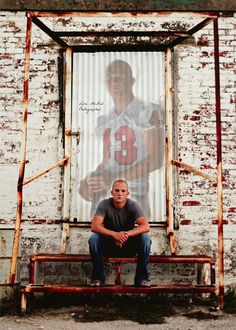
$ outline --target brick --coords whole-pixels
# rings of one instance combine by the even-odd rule
[[[212,220],[212,224],[214,225],[218,225],[218,220]],[[223,224],[226,225],[228,224],[228,221],[227,220],[223,220]]]
[[[183,201],[182,205],[183,203],[183,206],[198,206],[202,204],[198,201]]]
[[[191,225],[191,220],[181,220],[180,223],[180,225]]]

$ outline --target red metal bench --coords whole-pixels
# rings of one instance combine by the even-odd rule
[[[149,257],[149,263],[171,263],[202,264],[210,264],[210,284],[201,283],[202,278],[201,273],[201,268],[197,267],[197,284],[173,284],[157,285],[155,284],[150,287],[137,287],[130,285],[122,285],[121,278],[121,263],[137,263],[137,258],[104,258],[104,262],[110,263],[114,263],[115,267],[115,281],[114,285],[108,285],[101,287],[79,286],[73,286],[58,284],[43,284],[37,285],[35,282],[35,266],[36,262],[91,262],[90,256],[86,255],[47,254],[37,254],[30,257],[29,284],[21,288],[21,307],[22,311],[27,311],[27,300],[29,293],[33,294],[34,292],[55,293],[130,293],[134,294],[145,293],[170,292],[188,292],[209,293],[213,293],[216,291],[215,280],[215,258],[204,255],[193,256],[189,255],[153,255]]]

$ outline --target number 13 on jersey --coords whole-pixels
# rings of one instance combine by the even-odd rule
[[[114,160],[120,165],[130,165],[136,161],[137,159],[137,148],[134,144],[136,140],[135,131],[129,127],[127,126],[122,126],[118,128],[114,134],[114,141],[119,142],[120,140],[120,150],[116,150],[114,153]],[[105,161],[111,158],[111,151],[113,147],[112,145],[111,128],[107,128],[104,133],[104,159]]]

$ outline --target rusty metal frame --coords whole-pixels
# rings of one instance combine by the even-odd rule
[[[219,54],[219,39],[218,24],[218,20],[216,17],[214,20],[214,50],[215,72],[215,96],[216,118],[216,136],[217,158],[217,186],[218,224],[218,264],[219,282],[218,284],[219,290],[220,306],[223,310],[224,302],[224,252],[223,229],[223,200],[222,181],[223,177],[222,170],[222,149],[221,126],[221,112],[220,89],[220,77]]]
[[[169,44],[159,48],[159,51],[166,51],[166,105],[167,139],[166,143],[167,161],[167,234],[169,235],[171,243],[171,253],[175,255],[175,244],[173,226],[173,192],[171,191],[172,181],[172,165],[177,166],[211,181],[217,183],[218,219],[218,269],[219,279],[218,288],[220,307],[223,308],[224,302],[224,261],[223,238],[223,205],[222,182],[222,161],[221,138],[221,124],[220,83],[219,56],[218,13],[191,13],[191,16],[198,17],[205,17],[203,21],[186,33],[179,31],[165,33],[154,31],[150,34],[160,33],[164,36],[173,36],[177,38]],[[23,123],[22,149],[21,164],[19,174],[17,193],[17,209],[11,268],[9,280],[10,285],[14,285],[19,243],[22,211],[23,191],[23,186],[60,165],[64,165],[65,171],[64,182],[66,187],[64,201],[64,216],[67,220],[69,216],[69,195],[71,144],[71,119],[70,115],[71,107],[71,69],[72,53],[78,50],[76,46],[70,47],[59,37],[63,36],[64,32],[54,32],[47,27],[38,17],[43,17],[88,16],[97,17],[101,15],[112,16],[113,14],[125,17],[129,17],[133,14],[129,12],[114,13],[102,12],[66,12],[62,13],[56,12],[28,12],[27,17],[26,46],[25,51],[24,80],[23,109],[23,115],[22,119]],[[172,48],[208,24],[213,21],[214,31],[214,50],[215,72],[215,90],[216,112],[216,133],[217,155],[217,178],[211,177],[201,171],[197,170],[192,167],[177,160],[172,160],[172,107],[173,90],[172,81]],[[65,102],[66,112],[65,153],[65,158],[48,169],[29,179],[24,182],[24,174],[26,158],[27,126],[29,76],[32,21],[46,33],[66,51],[66,87],[69,95]],[[101,50],[105,47],[106,50],[116,49],[112,47],[98,46],[85,46],[79,47],[80,51],[88,51]],[[155,17],[159,15],[170,15],[170,12],[135,13],[142,17],[146,15]],[[62,238],[62,252],[65,252],[65,244],[69,226],[64,226]],[[141,45],[136,46],[127,44],[127,47],[136,50],[145,50]],[[148,50],[152,50],[157,50],[157,47],[149,47]],[[103,33],[103,36],[109,36],[109,33]],[[119,50],[125,50],[120,45]],[[144,35],[144,31],[140,31],[141,35]],[[119,275],[117,275],[117,282],[119,282]],[[121,30],[119,35],[123,36]],[[128,35],[128,33],[123,33],[123,35]]]
[[[16,220],[14,237],[11,266],[9,281],[10,284],[13,285],[15,281],[15,277],[16,273],[17,263],[19,248],[20,235],[21,223],[22,212],[23,196],[23,185],[25,168],[26,158],[27,129],[28,100],[29,81],[30,61],[30,55],[32,27],[32,20],[29,18],[27,18],[26,43],[25,53],[24,76],[23,101],[22,129],[22,143],[21,150],[22,148],[21,159],[21,163],[19,171],[18,183],[17,188],[17,205]]]
[[[151,32],[143,31],[110,31],[94,32],[72,31],[68,32],[62,31],[53,31],[38,18],[63,17],[76,17],[80,16],[85,17],[98,17],[103,16],[108,17],[131,17],[134,15],[129,12],[124,12],[120,13],[114,12],[67,12],[63,13],[53,12],[29,12],[28,16],[32,17],[32,21],[51,38],[63,48],[71,47],[74,52],[85,52],[104,51],[129,51],[131,46],[133,51],[160,51],[165,52],[168,48],[172,48],[198,31],[211,22],[213,18],[218,16],[218,14],[210,12],[195,13],[197,12],[186,13],[194,17],[204,18],[205,19],[188,31],[182,32],[184,31],[178,30],[169,32],[165,31],[149,31]],[[84,36],[82,37],[95,36],[111,37],[120,36],[161,36],[165,38],[170,37],[176,37],[174,40],[165,45],[153,45],[131,44],[127,43],[116,45],[118,44],[95,45],[97,46],[89,45],[70,46],[61,38],[66,36]],[[135,17],[142,17],[146,16],[155,18],[156,17],[170,16],[173,12],[149,12],[147,13],[136,13]]]
[[[66,169],[70,167],[70,157],[66,156],[66,154],[64,158],[45,170],[39,173],[24,181],[24,177],[26,161],[26,155],[27,133],[27,120],[29,100],[29,84],[30,62],[31,45],[32,25],[32,19],[29,14],[27,17],[26,38],[25,56],[24,73],[23,103],[22,128],[22,146],[21,163],[19,171],[18,183],[17,188],[17,204],[16,219],[14,237],[12,253],[12,257],[10,269],[9,281],[9,285],[13,286],[15,282],[18,255],[19,251],[20,234],[22,217],[23,193],[23,186],[46,174],[52,170],[58,167],[64,165]]]
[[[167,234],[170,239],[170,246],[171,254],[175,254],[174,224],[173,217],[173,185],[172,168],[171,163],[173,155],[173,133],[172,129],[173,125],[172,121],[173,107],[173,93],[174,89],[173,82],[173,64],[172,53],[173,49],[168,48],[166,52],[166,57],[165,61],[166,65],[165,74],[165,80],[166,114],[166,214],[167,230]]]
[[[64,57],[65,63],[64,67],[65,87],[64,96],[65,94],[65,156],[68,157],[68,160],[64,167],[64,189],[63,212],[63,218],[64,218],[62,234],[61,243],[61,253],[65,253],[66,247],[66,242],[69,235],[69,226],[68,222],[70,218],[70,209],[71,191],[70,187],[71,175],[71,149],[72,147],[71,120],[72,90],[72,49],[68,46],[65,51],[65,55]]]

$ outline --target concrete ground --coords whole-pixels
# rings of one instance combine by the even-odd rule
[[[0,330],[32,330],[36,329],[59,330],[65,329],[69,330],[78,329],[86,330],[99,329],[158,329],[169,330],[167,329],[190,330],[219,329],[236,330],[236,305],[234,296],[227,304],[224,311],[220,311],[214,301],[197,301],[193,302],[192,298],[188,298],[173,300],[169,298],[157,296],[153,297],[116,296],[116,298],[109,296],[105,296],[85,298],[76,301],[70,297],[64,298],[60,296],[44,297],[36,302],[34,308],[30,313],[22,314],[12,311],[6,313],[0,317]]]

